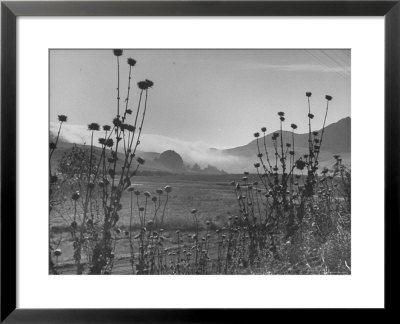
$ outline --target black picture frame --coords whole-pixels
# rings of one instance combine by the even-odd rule
[[[236,310],[217,310],[209,311],[183,309],[178,310],[98,309],[16,309],[17,294],[16,289],[16,194],[17,190],[16,179],[17,175],[16,138],[17,131],[16,116],[16,48],[17,40],[16,19],[20,16],[385,16],[385,22],[385,255],[385,310],[395,309],[396,305],[393,296],[399,280],[394,263],[398,255],[399,221],[399,176],[400,82],[400,1],[214,1],[170,1],[103,1],[99,2],[85,1],[80,2],[50,1],[5,1],[1,3],[1,322],[12,323],[100,323],[116,322],[120,323],[133,322],[231,322],[239,318]],[[261,312],[261,310],[239,310],[249,316],[248,312]],[[383,320],[381,312],[378,319]],[[252,313],[250,319],[257,315]]]

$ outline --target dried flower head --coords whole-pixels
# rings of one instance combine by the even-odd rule
[[[332,96],[328,95],[326,95],[325,98],[327,101],[331,101],[332,100]]]
[[[306,165],[306,163],[302,160],[300,159],[296,161],[295,164],[297,169],[302,170],[303,170]]]
[[[279,136],[279,133],[273,133],[272,138],[272,140],[276,140]]]
[[[313,96],[312,95],[312,93],[310,92],[306,92],[306,96],[309,97]]]
[[[98,123],[92,123],[88,125],[88,129],[91,131],[99,131],[100,129],[100,127]]]
[[[67,116],[65,115],[58,115],[58,120],[61,122],[67,122]]]
[[[129,132],[134,132],[135,131],[135,127],[133,125],[129,124],[128,124],[126,128]]]
[[[145,190],[144,194],[146,197],[150,197],[151,196],[150,192],[146,191]]]
[[[122,125],[122,121],[118,118],[114,118],[113,121],[114,126],[119,127]]]
[[[143,90],[147,90],[149,87],[148,83],[145,81],[141,81],[137,83],[137,84],[139,88],[139,89]]]
[[[132,192],[135,190],[133,185],[130,185],[127,189],[127,191]]]
[[[56,149],[56,144],[54,142],[50,142],[49,144],[49,148],[52,150]]]
[[[146,162],[145,161],[143,158],[139,157],[135,160],[141,165],[142,165]]]
[[[261,130],[261,131],[265,133],[267,130],[267,128],[266,127],[262,127]]]
[[[311,120],[312,119],[314,118],[314,115],[311,113],[309,113],[308,116]]]
[[[132,110],[131,109],[127,109],[126,112],[128,114],[132,114]]]
[[[278,116],[283,117],[285,113],[283,112],[278,112]]]
[[[260,167],[260,163],[255,163],[254,166],[255,168],[259,168]]]
[[[127,63],[131,66],[135,66],[136,62],[137,61],[132,58],[128,58],[127,61]]]
[[[170,193],[172,190],[172,188],[168,185],[164,187],[165,192]]]
[[[293,130],[297,129],[297,125],[293,123],[292,122],[291,127]]]
[[[151,88],[154,84],[154,82],[150,80],[146,79],[145,78],[145,82],[147,82],[148,86],[148,88]]]
[[[110,131],[111,127],[108,125],[103,125],[103,130],[106,131]]]
[[[192,214],[196,214],[197,213],[197,209],[192,209],[191,212]]]
[[[61,256],[62,252],[61,249],[56,249],[57,250],[54,250],[53,254],[55,254],[53,255],[57,257]]]
[[[257,132],[255,134],[254,132],[254,137],[257,138],[261,135]]]
[[[106,146],[111,148],[113,145],[114,144],[113,139],[109,138],[108,138],[105,143]]]
[[[113,51],[114,55],[118,57],[121,56],[122,56],[123,52],[123,50],[121,49],[114,49]]]

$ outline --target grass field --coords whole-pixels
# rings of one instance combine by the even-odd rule
[[[142,193],[146,191],[154,193],[157,188],[164,188],[167,184],[172,187],[165,213],[165,224],[166,236],[173,246],[175,230],[179,229],[184,233],[194,233],[194,219],[190,212],[193,208],[198,210],[199,226],[205,230],[207,219],[211,224],[210,229],[214,229],[225,225],[229,216],[238,215],[237,199],[229,182],[241,179],[242,175],[170,175],[168,176],[136,176],[133,181],[136,188]],[[50,215],[50,222],[52,226],[51,235],[55,241],[62,235],[63,241],[59,247],[64,251],[59,260],[60,264],[65,263],[73,263],[73,244],[69,230],[69,224],[73,216],[73,205],[66,205],[63,210],[57,210]],[[119,213],[120,219],[118,223],[121,230],[129,229],[130,207],[130,193],[125,191],[121,199],[122,208]],[[129,241],[122,232],[117,238],[116,255],[122,257],[128,254]],[[138,208],[134,199],[133,214],[133,225],[134,231],[139,232]],[[149,207],[149,216],[155,211],[151,201]],[[248,179],[256,181],[258,175],[250,175]],[[139,199],[143,203],[143,194]]]

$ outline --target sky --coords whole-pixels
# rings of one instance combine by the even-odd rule
[[[285,126],[288,130],[291,123],[297,124],[299,133],[307,133],[308,109],[305,92],[312,91],[311,110],[315,116],[314,121],[317,130],[322,127],[326,104],[325,95],[333,96],[327,119],[327,125],[350,115],[351,91],[350,50],[167,50],[125,50],[120,60],[120,86],[121,108],[126,97],[129,65],[125,62],[130,56],[138,62],[132,70],[132,85],[129,106],[134,112],[137,108],[139,89],[135,86],[138,81],[149,79],[154,82],[153,88],[149,90],[148,109],[143,129],[144,135],[140,150],[161,152],[167,148],[201,147],[229,148],[248,144],[253,138],[253,134],[265,126],[271,133],[280,127],[277,112],[284,111],[286,118]],[[111,124],[116,114],[117,80],[117,61],[111,49],[101,50],[57,50],[50,50],[50,118],[51,128],[57,120],[57,115],[63,114],[68,116],[67,134],[74,135],[76,141],[88,138],[85,128],[88,123]]]

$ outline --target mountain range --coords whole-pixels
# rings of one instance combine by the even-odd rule
[[[210,163],[207,165],[203,165],[203,169],[210,173],[210,170],[224,170],[230,173],[241,173],[244,171],[251,171],[254,169],[253,164],[258,161],[257,155],[258,153],[257,138],[245,145],[227,149],[220,149],[210,148],[205,152],[199,152],[208,156]],[[320,167],[332,166],[334,162],[333,155],[338,154],[341,156],[343,163],[350,166],[351,144],[351,120],[349,116],[325,127],[322,144],[319,156]],[[171,169],[169,161],[163,159],[162,152],[139,152],[135,155],[140,156],[146,160],[145,165],[141,169],[147,171],[177,172],[181,173],[188,172],[201,172],[191,167],[197,162],[195,157],[188,156],[186,152],[182,152],[176,151],[177,155],[183,156],[183,166],[180,170],[175,169]],[[308,153],[308,133],[299,134],[295,132],[294,136],[296,156],[301,156]],[[60,137],[54,157],[55,160],[72,147],[74,143],[69,142],[62,137]],[[272,138],[274,131],[265,135],[265,140],[268,152],[273,154],[273,143]],[[282,131],[283,144],[292,143],[292,132],[288,131]],[[264,139],[261,135],[258,139],[261,151],[264,152]],[[100,148],[95,148],[95,154],[100,154]],[[318,130],[318,138],[321,138],[321,130]],[[54,134],[50,132],[50,138],[54,138]],[[280,143],[280,137],[277,142]]]

